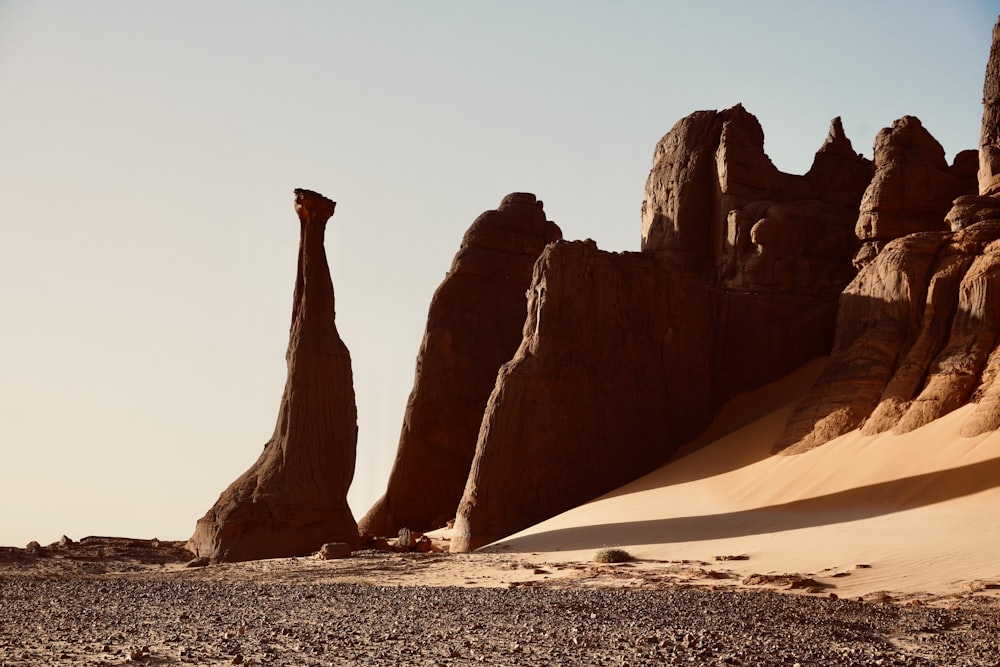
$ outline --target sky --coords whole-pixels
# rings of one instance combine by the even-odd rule
[[[568,239],[592,238],[606,251],[639,250],[643,188],[656,143],[682,116],[742,104],[762,122],[769,156],[783,171],[805,173],[834,116],[840,116],[856,150],[870,157],[874,133],[904,115],[916,115],[952,156],[979,143],[983,74],[1000,3],[990,0],[710,1],[335,1],[177,0],[173,2],[0,0],[0,545],[101,535],[184,540],[225,487],[255,461],[274,426],[282,391],[298,237],[292,189],[311,188],[339,202],[325,239],[337,300],[337,326],[351,353],[359,415],[358,463],[349,500],[358,519],[384,490],[396,448],[430,300],[470,223],[512,191],[534,192]]]

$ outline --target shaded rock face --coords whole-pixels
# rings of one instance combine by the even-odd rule
[[[384,536],[397,534],[402,527],[422,531],[438,528],[455,515],[472,462],[483,413],[501,365],[511,359],[520,344],[525,317],[526,291],[531,281],[533,265],[547,243],[562,238],[558,225],[546,219],[541,201],[526,192],[507,195],[497,209],[480,215],[467,232],[450,270],[431,301],[425,334],[418,354],[414,386],[407,405],[396,458],[386,492],[359,522],[361,533]]]
[[[904,116],[877,134],[874,144],[875,174],[863,197],[855,231],[863,246],[854,261],[859,267],[870,261],[887,242],[911,233],[926,231],[941,231],[949,229],[944,221],[954,199],[960,196],[976,194],[976,156],[974,151],[959,152],[951,166],[947,164],[943,148],[914,116]]]
[[[274,433],[256,462],[224,491],[214,506],[199,521],[187,547],[198,556],[222,562],[309,555],[328,542],[343,542],[355,548],[360,542],[357,527],[345,497],[354,473],[357,436],[357,417],[350,356],[335,326],[334,294],[324,247],[325,225],[334,212],[335,203],[313,191],[296,189],[295,207],[300,223],[300,245],[287,359],[288,375]]]
[[[591,240],[549,244],[534,267],[522,342],[512,360],[501,367],[483,419],[476,451],[453,531],[452,551],[473,549],[589,500],[644,473],[666,460],[678,445],[694,437],[711,419],[712,318],[713,302],[706,285],[653,254],[601,252]]]
[[[861,197],[872,176],[871,162],[855,153],[838,117],[832,121],[830,131],[807,174],[800,176],[780,172],[765,154],[763,132],[756,118],[739,105],[723,111],[699,111],[681,120],[657,144],[642,207],[642,250],[670,258],[675,264],[704,276],[708,282],[736,289],[789,291],[802,290],[841,290],[855,274],[850,262],[858,243],[852,234]]]

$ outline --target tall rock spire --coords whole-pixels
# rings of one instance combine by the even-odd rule
[[[983,98],[984,107],[979,150],[979,195],[1000,195],[1000,18],[997,23],[993,28],[991,49],[985,75]]]
[[[237,561],[311,554],[327,542],[359,543],[357,526],[346,499],[356,462],[357,416],[350,356],[336,329],[333,287],[324,247],[325,227],[337,204],[314,191],[295,189],[295,209],[300,221],[300,245],[287,359],[288,374],[274,433],[256,462],[223,492],[215,504],[199,522],[187,546],[198,555],[217,561]]]

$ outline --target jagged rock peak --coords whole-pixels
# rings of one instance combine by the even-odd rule
[[[863,196],[855,230],[856,236],[863,244],[854,261],[857,267],[865,266],[888,241],[916,232],[948,230],[945,219],[954,198],[975,193],[975,173],[970,167],[971,152],[959,152],[952,165],[948,165],[943,148],[915,116],[903,116],[878,132],[874,141],[875,174]]]
[[[562,238],[558,225],[547,220],[542,203],[531,193],[513,193],[504,197],[496,210],[484,212],[469,227],[448,273],[431,300],[424,337],[418,354],[414,384],[406,409],[396,457],[385,493],[358,523],[362,533],[378,536],[396,535],[402,527],[422,531],[440,527],[454,517],[470,470],[483,413],[501,365],[512,357],[520,342],[527,307],[526,292],[531,281],[533,265],[548,243]]]
[[[345,498],[354,473],[357,436],[357,417],[350,356],[336,329],[334,293],[324,246],[325,227],[337,204],[312,190],[295,189],[294,207],[300,222],[300,244],[286,362],[288,372],[274,433],[255,463],[222,493],[215,504],[198,523],[188,546],[198,556],[222,562],[309,555],[328,542],[343,542],[355,547],[360,543],[356,523]]]

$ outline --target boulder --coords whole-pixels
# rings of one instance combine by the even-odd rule
[[[324,246],[325,227],[335,208],[334,202],[310,190],[295,189],[295,207],[300,223],[300,245],[287,356],[288,374],[274,433],[256,462],[221,494],[219,499],[199,522],[187,545],[190,551],[215,562],[311,555],[327,542],[342,542],[354,547],[360,543],[357,526],[345,498],[354,473],[357,436],[357,417],[350,356],[336,329],[334,293]]]
[[[482,417],[500,365],[511,359],[520,342],[526,309],[526,291],[530,283],[534,263],[547,244],[562,237],[558,225],[547,220],[542,204],[533,194],[515,193],[505,196],[498,208],[480,215],[466,233],[450,269],[431,301],[425,332],[418,355],[414,385],[407,404],[396,457],[386,491],[358,524],[363,534],[392,536],[405,526],[423,532],[440,527],[455,516],[473,458]]]

